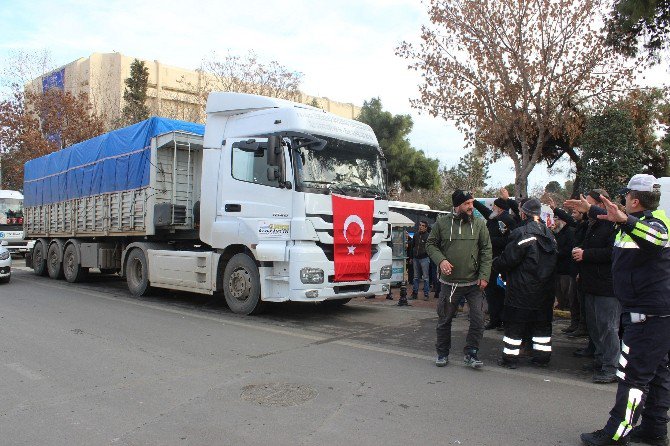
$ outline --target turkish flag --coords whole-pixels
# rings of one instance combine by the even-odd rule
[[[369,281],[372,231],[374,206],[374,199],[364,199],[347,197],[333,194],[332,199],[333,217],[335,282]]]

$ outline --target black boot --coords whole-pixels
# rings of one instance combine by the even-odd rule
[[[668,446],[670,442],[667,435],[663,435],[657,436],[651,435],[643,430],[641,426],[635,426],[631,431],[629,435],[630,441],[634,443],[638,443],[655,446]]]
[[[585,446],[599,446],[622,445],[629,445],[629,438],[628,436],[614,440],[611,435],[607,433],[603,429],[588,433],[583,433],[580,437]]]

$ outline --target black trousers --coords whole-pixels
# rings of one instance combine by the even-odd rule
[[[605,429],[615,440],[627,435],[641,414],[641,427],[652,436],[662,436],[667,434],[668,412],[670,405],[670,376],[669,363],[670,341],[670,317],[647,317],[644,322],[633,323],[630,313],[624,313],[622,320],[624,330],[618,369],[616,373],[619,379],[615,405],[610,412],[610,417]]]
[[[550,361],[552,348],[551,345],[552,323],[550,313],[546,309],[540,310],[533,310],[517,308],[509,306],[504,306],[504,316],[503,361],[516,364],[520,355],[521,345],[525,337],[531,335],[532,354],[535,361],[539,363],[546,364]]]
[[[505,291],[497,285],[493,277],[485,289],[485,293],[488,306],[489,318],[491,324],[498,325],[501,323],[504,306]]]

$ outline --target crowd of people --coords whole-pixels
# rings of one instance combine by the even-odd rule
[[[660,187],[652,175],[639,174],[631,178],[626,189],[620,192],[621,203],[613,202],[608,192],[596,188],[576,199],[566,200],[561,207],[549,197],[544,202],[553,210],[555,224],[549,228],[541,217],[541,201],[536,198],[514,200],[504,188],[490,209],[467,192],[458,190],[452,194],[453,212],[438,217],[431,229],[425,221],[421,223],[410,247],[414,270],[412,298],[418,298],[419,284],[423,279],[423,297],[428,300],[431,280],[437,293],[436,365],[442,367],[448,364],[451,345],[451,325],[459,304],[465,300],[469,306],[469,326],[464,349],[464,363],[479,369],[484,365],[477,353],[485,329],[503,330],[499,366],[516,369],[525,352],[534,366],[546,367],[552,358],[552,323],[555,306],[570,310],[571,324],[563,330],[570,337],[585,337],[585,346],[574,352],[575,356],[594,358],[589,365],[594,383],[618,383],[616,400],[605,428],[580,436],[585,445],[620,445],[631,441],[654,445],[668,445],[667,428],[670,397],[670,244],[668,237],[670,219],[659,209]],[[484,298],[488,304],[489,322],[485,325]],[[476,208],[484,219],[472,217]],[[431,279],[431,263],[436,266]],[[634,427],[641,414],[641,424]]]

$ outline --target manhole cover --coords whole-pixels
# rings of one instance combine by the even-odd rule
[[[305,385],[290,383],[267,383],[245,386],[242,390],[241,398],[246,401],[252,402],[264,406],[295,406],[314,399],[317,395],[317,391],[313,387]]]

